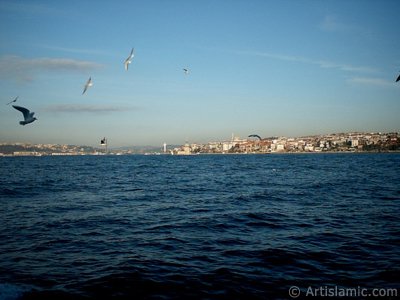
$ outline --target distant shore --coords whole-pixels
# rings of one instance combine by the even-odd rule
[[[262,138],[257,135],[252,135],[244,139],[232,136],[231,140],[202,143],[186,143],[180,146],[169,146],[165,143],[161,146],[137,146],[118,148],[113,148],[109,145],[103,143],[98,147],[74,145],[44,144],[18,143],[0,143],[0,156],[13,156],[78,155],[130,155],[134,154],[155,155],[182,155],[215,154],[281,154],[285,153],[289,154],[308,153],[396,153],[400,152],[400,136],[398,132],[382,133],[370,133],[351,132],[347,133],[340,133],[300,137],[293,138],[289,137],[274,137]]]
[[[282,152],[260,153],[209,153],[187,154],[176,154],[172,155],[168,153],[131,153],[127,154],[111,153],[100,153],[66,153],[48,154],[38,153],[4,154],[0,154],[0,158],[3,157],[40,157],[79,156],[214,156],[222,156],[226,155],[231,156],[235,155],[239,156],[260,155],[321,155],[328,154],[326,155],[338,154],[342,155],[375,154],[400,154],[399,150],[394,151],[336,151],[314,152]]]

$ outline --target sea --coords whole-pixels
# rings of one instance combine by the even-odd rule
[[[321,154],[219,155],[173,156],[168,155],[4,157],[0,158],[0,300],[33,299],[285,299],[348,296],[350,290],[352,299],[366,299],[365,295],[399,299],[400,289],[400,154],[386,153]]]

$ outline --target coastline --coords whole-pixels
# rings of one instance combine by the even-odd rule
[[[273,152],[263,153],[259,152],[249,153],[203,153],[181,154],[157,153],[131,153],[127,154],[113,153],[102,154],[80,153],[73,154],[71,153],[64,153],[66,154],[59,153],[55,155],[53,154],[45,154],[41,153],[33,154],[19,154],[15,155],[11,154],[3,155],[5,154],[0,155],[0,158],[9,157],[63,157],[70,156],[68,157],[85,156],[181,156],[222,156],[226,155],[230,156],[235,155],[239,156],[260,155],[321,155],[328,154],[326,155],[338,154],[342,155],[375,154],[400,154],[399,150],[394,151],[334,151],[312,152]]]

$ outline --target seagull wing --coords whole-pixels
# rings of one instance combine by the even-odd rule
[[[16,102],[19,97],[18,95],[16,98],[8,103],[6,104],[8,105],[14,102]]]
[[[91,78],[91,76],[86,83],[84,87],[84,89],[82,95],[87,91],[88,87],[92,85]]]
[[[400,75],[399,75],[396,80],[396,82],[400,81]]]
[[[26,108],[14,105],[13,106],[15,109],[20,111],[20,113],[21,111],[24,117],[24,119],[28,119],[30,116],[30,111],[27,109]]]
[[[134,56],[134,48],[132,48],[130,54],[126,59],[124,62],[125,70],[128,70],[129,65],[131,62]]]

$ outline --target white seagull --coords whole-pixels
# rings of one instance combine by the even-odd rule
[[[16,98],[8,103],[6,104],[8,105],[14,102],[16,102],[19,97],[18,95]]]
[[[87,91],[87,89],[93,85],[91,77],[90,77],[86,83],[84,87],[84,89],[82,95]]]
[[[34,112],[31,112],[26,108],[19,106],[12,105],[17,110],[18,110],[22,113],[24,117],[24,121],[20,121],[19,124],[24,125],[34,122],[38,118],[34,117],[33,118]]]
[[[130,65],[134,56],[134,49],[133,47],[129,56],[128,56],[124,62],[125,70],[128,71],[129,63]]]
[[[189,74],[189,70],[187,68],[183,68],[183,70],[186,76],[187,75]]]

